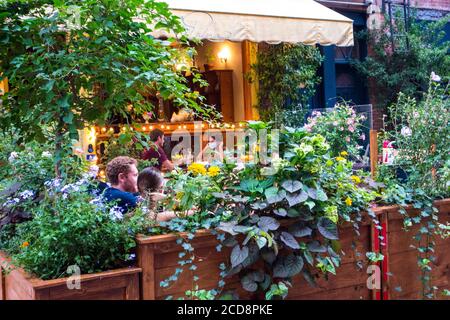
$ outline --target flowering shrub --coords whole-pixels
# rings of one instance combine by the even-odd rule
[[[243,289],[253,292],[259,289],[265,291],[267,297],[286,296],[291,277],[301,273],[310,283],[314,283],[314,275],[335,273],[340,264],[340,256],[337,249],[339,240],[338,225],[344,222],[352,222],[358,229],[358,223],[361,219],[361,211],[367,209],[378,194],[368,189],[369,181],[363,172],[354,172],[346,150],[337,156],[330,153],[330,147],[323,136],[309,133],[304,130],[287,129],[281,132],[280,158],[270,167],[259,164],[248,165],[245,169],[227,176],[222,192],[214,194],[220,200],[221,207],[230,208],[234,214],[231,221],[221,223],[219,229],[230,235],[235,242],[230,258],[231,264],[226,271],[228,275],[240,273]],[[253,268],[256,262],[262,260],[264,267]],[[236,236],[243,234],[243,239]]]
[[[357,114],[353,108],[345,104],[337,104],[331,111],[322,113],[318,111],[313,111],[312,117],[309,118],[304,128],[309,132],[323,135],[329,144],[331,152],[337,155],[339,152],[344,151],[348,152],[353,158],[358,158],[361,148],[358,143],[365,141],[366,137],[363,131],[362,122],[366,119],[366,115]]]
[[[70,275],[67,272],[69,266],[77,265],[82,273],[93,273],[123,266],[134,257],[130,253],[135,244],[134,239],[135,233],[141,230],[146,224],[145,216],[137,214],[124,217],[121,212],[111,205],[96,202],[87,191],[88,185],[82,185],[62,186],[57,193],[51,186],[48,191],[54,190],[53,197],[47,192],[46,198],[31,209],[33,220],[14,225],[11,224],[0,230],[0,248],[12,256],[13,263],[19,265],[29,272],[43,279],[53,279]]]
[[[406,229],[414,225],[420,225],[419,232],[413,237],[417,241],[418,259],[418,265],[421,271],[421,278],[423,285],[422,292],[424,298],[435,298],[437,288],[431,284],[431,262],[433,258],[436,243],[435,236],[448,237],[449,231],[449,226],[441,221],[438,209],[433,207],[433,199],[445,197],[450,197],[449,181],[450,163],[449,159],[450,149],[449,145],[450,129],[450,103],[448,99],[448,84],[440,84],[441,78],[433,73],[430,78],[429,88],[422,100],[418,101],[403,94],[399,95],[398,102],[389,108],[391,122],[389,126],[390,130],[386,130],[382,133],[385,138],[392,141],[398,152],[394,159],[394,165],[381,165],[377,170],[377,179],[384,183],[383,202],[405,205],[412,204],[421,214],[411,214],[403,208],[399,209],[403,217],[403,222]],[[399,177],[399,173],[403,173],[404,177]]]
[[[448,85],[442,84],[434,80],[440,80],[437,75],[432,75],[428,92],[422,101],[418,102],[413,98],[400,94],[398,102],[390,108],[391,130],[385,130],[384,134],[388,140],[393,141],[398,151],[398,155],[395,159],[395,169],[399,168],[407,174],[406,187],[412,190],[422,190],[431,198],[450,196],[448,188],[449,155],[450,149],[449,145],[450,129],[450,103],[447,96],[449,92]]]

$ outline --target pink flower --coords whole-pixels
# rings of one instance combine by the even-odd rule
[[[350,137],[348,135],[346,138],[346,142],[350,142]]]
[[[440,82],[441,81],[441,77],[439,75],[435,74],[434,70],[431,74],[431,80],[436,82]]]
[[[348,129],[350,132],[354,132],[355,130],[353,126],[349,126]]]
[[[340,131],[344,131],[344,127],[340,127]]]
[[[365,141],[366,138],[364,132],[359,138],[364,141]]]
[[[352,125],[354,123],[354,119],[352,118],[351,118],[347,120],[347,124],[350,125]]]

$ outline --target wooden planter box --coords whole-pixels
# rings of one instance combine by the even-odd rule
[[[67,286],[67,278],[51,280],[42,280],[32,276],[20,268],[14,268],[10,272],[8,265],[10,260],[4,253],[0,251],[0,300],[139,300],[139,274],[142,269],[136,268],[125,268],[93,274],[81,275],[80,279],[81,289],[76,289],[70,290]]]
[[[182,250],[180,245],[176,243],[177,235],[165,235],[145,237],[141,236],[137,238],[137,253],[138,267],[142,268],[141,281],[141,297],[145,300],[164,299],[170,296],[174,298],[185,297],[185,291],[193,289],[193,285],[197,283],[200,289],[210,289],[217,288],[220,272],[219,265],[222,261],[228,264],[231,248],[223,247],[221,252],[216,252],[216,246],[220,243],[209,231],[203,230],[198,232],[191,243],[194,248],[194,253],[198,260],[194,263],[198,269],[191,272],[187,266],[177,280],[168,287],[162,288],[159,283],[174,274],[180,259],[178,255]],[[340,234],[342,249],[345,253],[342,260],[342,265],[338,268],[336,276],[330,275],[328,282],[324,279],[318,280],[318,288],[313,288],[300,276],[294,278],[293,288],[289,290],[288,299],[371,299],[375,297],[374,293],[366,287],[367,276],[367,264],[363,265],[362,269],[358,268],[356,262],[359,260],[366,261],[365,252],[370,251],[372,247],[371,238],[371,223],[365,222],[360,230],[361,234],[359,238],[352,227],[348,226],[341,229]],[[240,299],[254,299],[263,298],[242,289],[238,275],[226,279],[225,290],[236,289]],[[193,281],[194,274],[200,278],[198,282]],[[352,242],[356,245],[356,249],[352,249]]]
[[[407,233],[403,226],[403,218],[399,211],[399,206],[388,206],[386,207],[379,207],[374,210],[380,217],[383,222],[383,233],[386,239],[381,247],[381,251],[385,258],[382,264],[383,284],[383,299],[422,299],[422,291],[421,272],[417,263],[418,255],[418,250],[411,246],[417,246],[417,242],[412,238],[419,232],[420,226],[412,226]],[[432,267],[431,278],[432,276],[432,285],[439,288],[438,292],[450,288],[450,238],[444,240],[439,236],[434,237],[436,242],[435,251],[432,255],[437,259],[429,265]],[[435,201],[435,206],[439,211],[439,222],[443,223],[450,222],[450,199]],[[410,206],[406,208],[409,214],[419,214],[420,211]],[[449,299],[439,294],[436,299]]]

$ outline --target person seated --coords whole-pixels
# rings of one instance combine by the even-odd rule
[[[217,142],[215,137],[211,135],[208,138],[208,143],[198,155],[197,158],[197,162],[205,161],[208,162],[218,161],[219,162],[223,162],[224,157],[223,146],[223,142]]]
[[[157,163],[156,168],[161,171],[170,171],[174,169],[174,165],[168,158],[163,148],[164,144],[164,132],[158,129],[155,129],[150,132],[150,140],[156,145],[156,149],[154,146],[151,147],[143,153],[142,158],[144,160],[148,160],[157,159]]]
[[[161,221],[167,221],[177,217],[176,213],[172,211],[164,211],[158,212],[156,204],[167,197],[162,193],[164,185],[164,179],[160,171],[155,168],[149,167],[142,170],[138,177],[138,182],[137,180],[138,187],[141,197],[149,203],[150,217],[152,220]],[[195,211],[189,211],[187,215],[192,215]]]
[[[137,160],[126,156],[120,156],[111,160],[106,167],[106,172],[107,178],[111,186],[107,187],[103,193],[103,197],[110,202],[115,201],[118,207],[125,213],[136,208],[138,201],[138,195],[137,181],[138,175],[137,164]]]

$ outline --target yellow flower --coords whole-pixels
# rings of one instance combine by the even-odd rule
[[[193,164],[189,165],[188,170],[189,171],[195,174],[199,174],[204,175],[208,172],[207,171],[204,165],[199,163],[191,163]]]
[[[184,195],[184,192],[180,192],[182,191],[178,192],[177,192],[175,197],[176,197],[177,200],[181,200]]]
[[[355,184],[357,184],[361,183],[361,178],[355,175],[353,175],[352,174],[351,179]]]
[[[211,166],[208,170],[208,175],[211,177],[217,176],[220,172],[220,168],[217,166]]]
[[[335,158],[337,159],[335,160],[340,161],[345,161],[346,159],[340,156],[339,156]]]
[[[346,151],[345,151],[343,151],[339,154],[344,157],[349,155],[348,154]]]
[[[348,196],[345,200],[345,202],[347,206],[351,206],[352,204],[352,199],[349,197]]]
[[[29,242],[27,241],[26,241],[22,243],[21,248],[24,248],[29,246]]]

